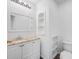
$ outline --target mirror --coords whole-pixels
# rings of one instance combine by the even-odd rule
[[[10,22],[11,30],[16,31],[29,31],[33,29],[31,27],[35,26],[34,25],[32,21],[34,21],[32,17],[23,15],[21,14],[16,13],[12,12],[11,13],[10,17],[11,23]],[[32,23],[32,24],[31,25],[31,23]]]

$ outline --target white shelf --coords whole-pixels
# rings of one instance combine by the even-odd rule
[[[21,30],[8,30],[8,32],[29,32],[31,31]]]

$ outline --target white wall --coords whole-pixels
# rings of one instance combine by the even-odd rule
[[[70,0],[68,1],[67,1],[61,4],[60,6],[54,2],[53,3],[55,4],[50,4],[50,9],[49,13],[50,11],[49,16],[50,20],[49,18],[50,24],[50,32],[49,30],[50,34],[50,35],[55,36],[53,35],[58,35],[59,36],[64,40],[68,41],[72,41],[72,1]]]
[[[58,8],[54,2],[53,0],[50,5],[49,12],[49,29],[50,37],[52,38],[54,36],[59,36],[59,32],[58,23],[58,18],[57,20],[58,16]]]
[[[58,26],[60,34],[63,38],[64,40],[68,41],[72,41],[72,4],[71,3],[73,2],[69,1],[65,3],[60,6],[58,10],[58,18],[57,16],[58,22]]]

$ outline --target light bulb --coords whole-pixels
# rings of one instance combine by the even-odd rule
[[[19,0],[19,2],[22,2],[22,0]]]

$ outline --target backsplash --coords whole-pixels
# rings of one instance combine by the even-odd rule
[[[8,32],[8,38],[9,40],[19,37],[25,38],[29,37],[33,37],[36,36],[36,33],[34,33],[22,31],[23,32]]]

